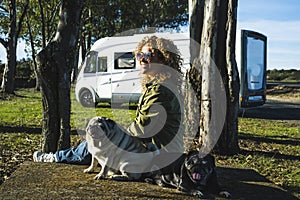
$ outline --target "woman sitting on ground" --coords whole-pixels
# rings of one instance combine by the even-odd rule
[[[140,98],[136,113],[136,117],[127,129],[128,133],[139,138],[142,143],[146,146],[150,143],[154,145],[159,149],[170,152],[184,153],[182,122],[183,124],[183,105],[181,99],[182,95],[181,91],[182,85],[183,73],[181,72],[182,62],[178,49],[171,40],[155,37],[157,36],[147,36],[138,43],[135,53],[136,58],[140,65],[141,74],[143,75],[142,84],[143,92]],[[90,164],[91,160],[91,156],[88,150],[87,141],[82,141],[80,145],[66,150],[61,150],[54,153],[45,153],[37,151],[33,155],[34,162],[53,162],[79,164]]]

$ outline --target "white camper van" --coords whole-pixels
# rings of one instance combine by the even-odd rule
[[[137,103],[141,92],[141,78],[139,73],[140,67],[134,56],[133,52],[138,44],[147,34],[138,34],[130,36],[110,37],[99,39],[91,48],[86,57],[83,65],[79,73],[75,89],[76,99],[84,106],[91,107],[100,102],[107,102],[116,104],[121,103]],[[189,39],[188,34],[182,33],[155,33],[156,36],[170,39],[174,41],[181,53],[185,64],[189,64]]]
[[[133,52],[137,45],[147,34],[137,34],[131,36],[109,37],[99,39],[91,48],[86,57],[77,79],[75,90],[77,100],[85,107],[93,107],[100,102],[107,102],[115,104],[124,103],[137,103],[141,93],[141,78],[139,72],[139,65],[134,57]],[[240,107],[246,107],[257,106],[265,103],[266,91],[266,37],[261,34],[251,31],[241,30],[237,32],[236,48],[237,62],[239,70],[241,84],[240,95]],[[184,65],[186,69],[189,67],[190,59],[190,53],[189,49],[190,43],[189,35],[186,33],[154,33],[150,35],[172,39],[179,49],[184,60]]]

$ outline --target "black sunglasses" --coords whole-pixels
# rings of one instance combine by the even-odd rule
[[[147,60],[153,56],[153,53],[151,52],[144,53],[142,52],[138,52],[136,55],[137,60],[139,60],[139,61],[143,59],[143,57],[146,61]]]

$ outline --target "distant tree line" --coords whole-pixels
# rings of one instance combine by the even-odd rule
[[[27,58],[24,58],[16,62],[15,82],[15,88],[31,88],[35,87],[36,81],[36,79],[33,67],[33,63],[31,59]],[[3,73],[5,66],[5,64],[4,63],[0,63],[0,82],[2,81]]]
[[[82,48],[82,58],[95,40],[100,38],[117,34],[130,29],[135,29],[139,28],[141,32],[145,31],[149,31],[150,27],[154,27],[157,29],[166,29],[179,30],[181,26],[188,24],[188,2],[185,0],[176,0],[172,1],[164,0],[125,0],[85,0],[80,22],[80,31],[77,49]],[[12,0],[10,1],[2,1],[0,4],[0,43],[6,50],[7,57],[4,69],[0,71],[2,80],[1,85],[1,91],[7,93],[13,93],[17,62],[16,51],[18,43],[17,41],[21,39],[25,40],[27,45],[25,50],[32,59],[33,68],[35,72],[37,68],[36,55],[42,49],[55,37],[57,25],[59,18],[58,14],[63,0],[44,1],[40,0]],[[74,61],[74,74],[77,75],[77,68],[78,56]]]
[[[28,59],[21,59],[21,60],[17,62],[16,70],[16,74],[15,77],[18,82],[21,78],[24,83],[25,84],[16,84],[16,87],[20,86],[27,87],[33,87],[32,82],[35,81],[35,75],[34,71],[33,62],[32,60],[27,58]],[[292,69],[287,69],[289,70],[283,69],[279,69],[281,70],[275,69],[271,69],[273,70],[267,70],[267,80],[268,82],[275,81],[291,81],[300,82],[300,70]],[[2,78],[5,65],[4,63],[0,63],[0,81]]]
[[[287,81],[287,82],[291,81],[300,82],[300,70],[292,69],[286,70],[282,69],[278,70],[276,69],[272,69],[274,70],[267,70],[267,81],[271,81],[278,82],[283,81],[281,82]]]

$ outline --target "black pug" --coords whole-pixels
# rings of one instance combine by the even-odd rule
[[[165,187],[172,187],[184,192],[188,194],[196,197],[205,198],[210,194],[219,195],[226,198],[230,198],[231,194],[227,191],[223,191],[220,186],[217,179],[217,175],[215,169],[215,158],[211,155],[207,155],[202,158],[199,156],[199,152],[195,151],[192,151],[187,154],[183,154],[171,164],[155,172],[156,175],[151,178],[146,178],[145,181],[151,183],[159,185]],[[178,154],[172,153],[165,153],[155,158],[154,165],[159,168],[160,159],[167,158],[163,156],[171,157],[172,156],[178,156]]]

